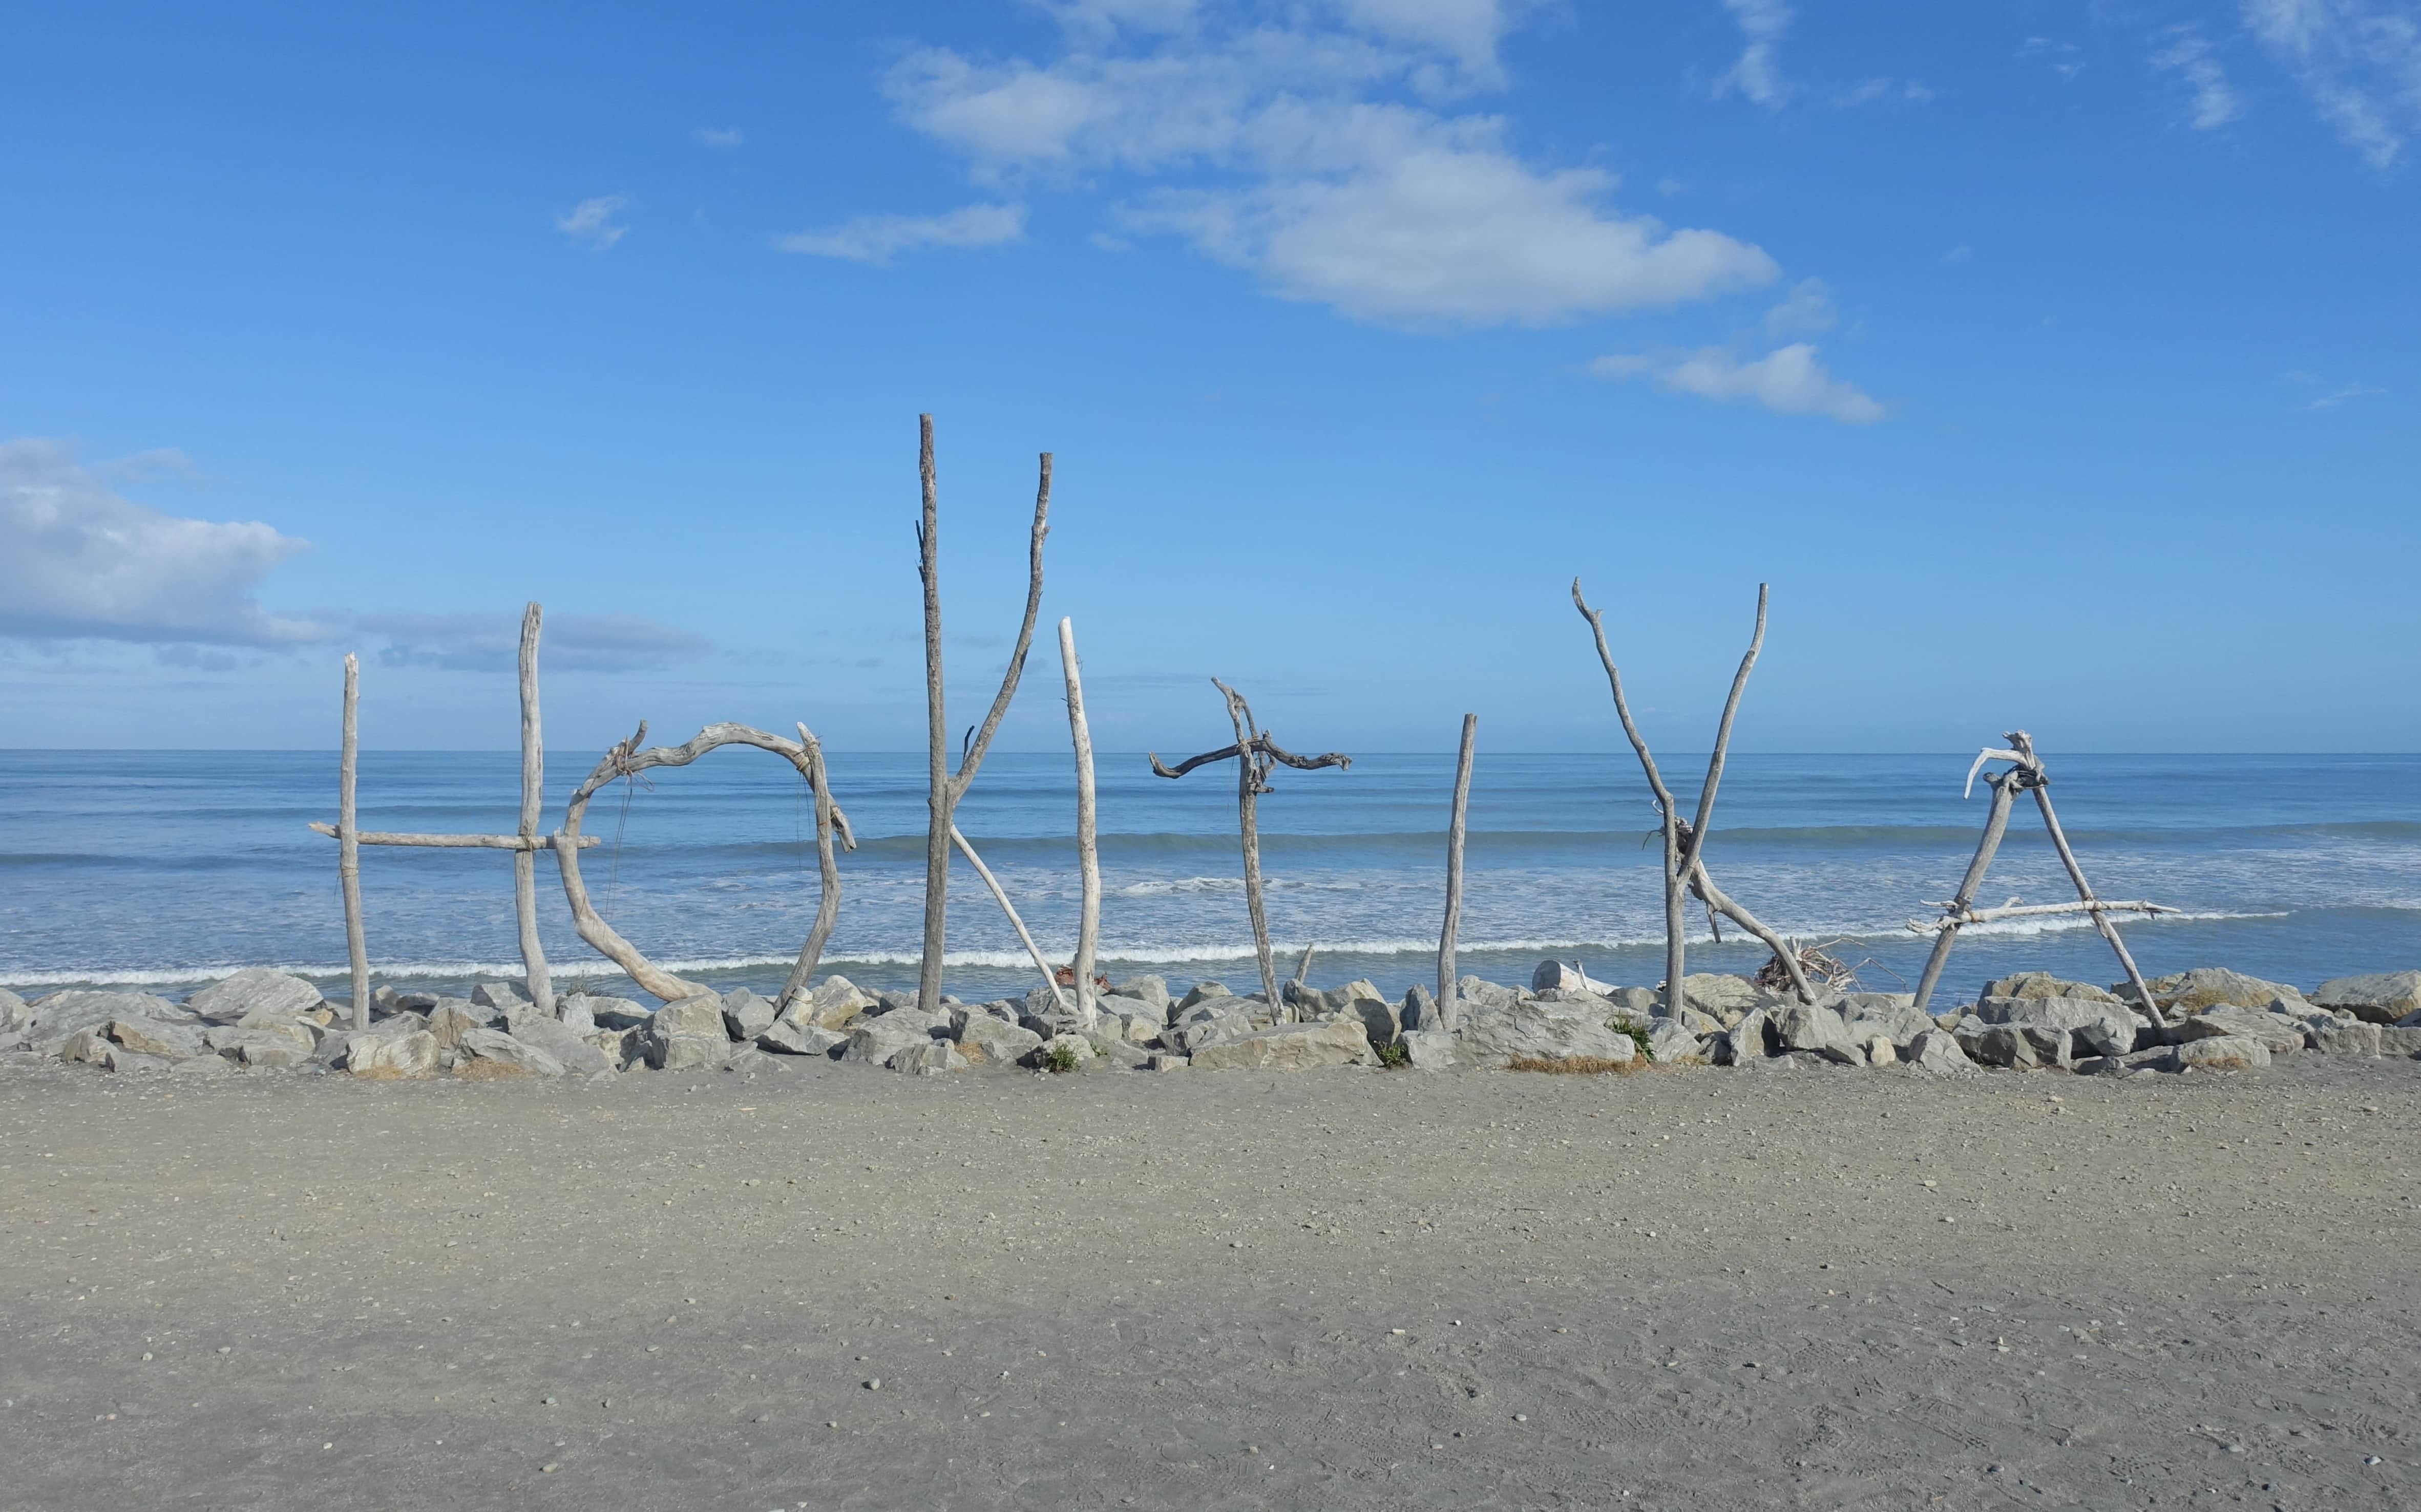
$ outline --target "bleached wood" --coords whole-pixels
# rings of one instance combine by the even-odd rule
[[[2013,904],[1985,909],[1961,909],[1932,919],[1912,919],[1907,926],[1912,932],[1923,933],[1958,929],[1967,925],[1986,923],[2007,918],[2117,912],[2138,912],[2149,915],[2179,912],[2177,908],[2140,900],[2095,900],[2033,905]]]
[[[1596,648],[1608,679],[1617,715],[1648,778],[1662,820],[1663,862],[1666,941],[1664,995],[1666,1015],[1678,1020],[1683,1006],[1686,922],[1684,917],[1685,876],[1680,865],[1679,819],[1674,796],[1666,786],[1650,751],[1630,711],[1618,671],[1607,643],[1601,613],[1588,604],[1583,595],[1579,577],[1574,578],[1570,591],[1574,605],[1592,630]]]
[[[521,801],[518,834],[524,841],[536,839],[543,798],[543,748],[538,678],[538,660],[542,616],[542,605],[532,600],[525,605],[518,662],[521,723]],[[527,989],[538,1012],[553,1018],[555,1008],[550,975],[539,931],[536,907],[534,846],[518,849],[513,859],[517,927]]]
[[[353,837],[359,845],[448,849],[480,849],[536,851],[554,849],[559,837],[549,834],[537,836],[428,834],[402,832],[358,832]],[[319,834],[341,838],[340,826],[311,820],[307,827]],[[578,841],[583,850],[603,843],[600,836],[583,836]]]
[[[332,831],[339,840],[339,877],[349,957],[351,995],[349,1022],[355,1031],[368,1028],[370,1008],[367,963],[359,876],[357,813],[358,709],[358,657],[350,653],[345,657],[340,739],[339,821]]]
[[[1004,888],[963,835],[954,825],[948,836],[992,893],[1024,946],[1060,1009],[1064,1011],[1069,1005],[1056,981],[1056,974],[1042,955]]]
[[[2060,824],[2048,792],[2049,777],[2027,732],[2014,731],[2004,734],[2027,767],[2031,776],[2030,787],[2048,832],[2081,900],[2091,905],[2096,899]],[[2166,1026],[2166,1018],[2105,909],[2088,910],[2098,931],[2114,950],[2147,1015],[2156,1026]],[[2163,912],[2147,904],[2146,912]]]
[[[1960,887],[1946,909],[1952,916],[1972,910],[1974,899],[2006,832],[2016,788],[2006,772],[1987,775],[1986,780],[1992,792],[1985,829]],[[1913,995],[1913,1006],[1919,1011],[1927,1011],[1959,932],[1955,922],[1938,933]]]
[[[1466,835],[1467,806],[1475,756],[1476,713],[1467,712],[1462,723],[1448,834],[1446,900],[1440,936],[1436,998],[1444,1029],[1452,1033],[1459,1025],[1460,1015],[1457,990],[1457,948],[1463,887],[1463,856]]]
[[[811,756],[806,746],[760,729],[726,721],[710,725],[681,745],[641,748],[648,726],[643,720],[633,736],[611,748],[568,800],[563,827],[552,839],[576,930],[583,940],[626,972],[642,990],[666,1002],[707,993],[710,989],[658,967],[598,914],[586,892],[576,851],[595,842],[579,832],[588,803],[608,782],[654,768],[686,766],[709,751],[731,744],[750,745],[783,756],[813,785],[820,756]],[[851,834],[845,816],[835,804],[832,821],[844,838]]]
[[[1043,554],[1053,469],[1052,453],[1039,454],[1038,494],[1030,538],[1028,593],[1020,629],[999,689],[982,723],[971,733],[955,774],[946,768],[946,723],[938,569],[938,501],[931,415],[920,415],[920,473],[922,507],[918,536],[924,600],[929,738],[929,822],[926,890],[918,987],[920,1009],[939,1010],[945,936],[948,867],[947,833],[954,824],[955,810],[976,774],[1019,685],[1037,621],[1043,583]]]
[[[1077,841],[1081,891],[1079,929],[1073,966],[1077,1013],[1087,1027],[1096,1022],[1096,989],[1094,980],[1100,925],[1101,884],[1097,845],[1097,814],[1093,752],[1070,618],[1063,616],[1057,627],[1074,760],[1077,789]]]
[[[798,723],[799,743],[806,756],[805,772],[813,799],[820,882],[819,902],[814,923],[777,999],[777,1009],[785,1008],[811,988],[813,974],[836,923],[841,897],[841,885],[835,850],[836,831],[842,831],[848,849],[854,850],[853,836],[845,835],[845,824],[831,798],[828,776],[820,742],[803,723]]]
[[[1727,917],[1762,943],[1781,960],[1795,990],[1804,1002],[1813,1003],[1817,995],[1796,953],[1784,939],[1712,883],[1701,858],[1692,857],[1692,886],[1712,913]]]

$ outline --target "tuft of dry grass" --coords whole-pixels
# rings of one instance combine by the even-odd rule
[[[1516,1056],[1507,1065],[1509,1070],[1561,1074],[1630,1074],[1647,1064],[1645,1056],[1620,1060],[1592,1056],[1554,1057]]]

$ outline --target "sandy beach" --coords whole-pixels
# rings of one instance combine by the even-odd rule
[[[2415,1315],[2401,1276],[2421,1189],[2400,1157],[2415,1137],[2421,1065],[2305,1055],[2246,1078],[1663,1068],[1620,1077],[1372,1072],[879,1076],[822,1062],[588,1082],[363,1083],[342,1077],[106,1078],[23,1057],[0,1063],[0,1505],[239,1507],[1400,1507],[2407,1506],[2421,1495]]]

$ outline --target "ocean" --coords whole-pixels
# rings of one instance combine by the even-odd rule
[[[0,752],[0,983],[23,992],[77,984],[126,984],[174,993],[243,965],[281,965],[342,987],[345,960],[334,842],[305,828],[336,816],[334,753]],[[2421,756],[2065,756],[2050,751],[2054,799],[2099,894],[2171,904],[2180,914],[2120,926],[2148,974],[2219,963],[2309,988],[2324,976],[2421,966]],[[1706,856],[1717,882],[1779,931],[1822,943],[1876,990],[1913,984],[1929,942],[1905,927],[1956,889],[1986,810],[1984,789],[1962,801],[1965,755],[1733,756]],[[811,810],[795,773],[769,754],[731,747],[601,793],[589,808],[584,871],[601,914],[660,963],[726,988],[779,986],[818,901]],[[1514,755],[1480,750],[1471,802],[1461,970],[1518,982],[1550,956],[1617,983],[1654,985],[1663,969],[1655,817],[1631,755]],[[1259,810],[1272,931],[1287,975],[1308,943],[1316,985],[1368,976],[1391,995],[1434,976],[1453,756],[1374,754],[1343,772],[1279,772]],[[1159,780],[1138,753],[1100,757],[1103,971],[1250,985],[1256,978],[1242,887],[1231,768]],[[519,974],[508,853],[363,849],[367,946],[380,982],[425,987]],[[922,755],[832,752],[832,781],[861,841],[841,862],[844,900],[823,967],[875,989],[914,985],[920,927],[924,810]],[[994,754],[969,792],[959,820],[1055,960],[1072,951],[1078,896],[1070,763],[1065,755]],[[359,781],[364,829],[505,832],[516,824],[517,756],[366,752]],[[2120,970],[2088,925],[2057,919],[1966,930],[1945,982],[1945,1004],[1968,999],[1987,977],[2027,967],[2108,983]],[[983,885],[961,861],[951,880],[948,989],[966,1000],[1023,992],[1038,977]],[[2022,803],[1980,901],[2057,902],[2071,896],[2030,804]],[[539,859],[542,931],[556,980],[622,993],[632,985],[573,934],[552,856]],[[1715,944],[1694,903],[1691,969],[1752,971],[1765,953],[1728,928]],[[549,828],[595,757],[586,751],[548,761]],[[1668,778],[1692,807],[1704,758],[1666,757]]]

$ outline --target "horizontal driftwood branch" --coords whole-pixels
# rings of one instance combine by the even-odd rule
[[[1264,734],[1247,741],[1192,756],[1172,769],[1163,764],[1155,754],[1148,753],[1154,774],[1167,778],[1178,778],[1204,765],[1239,756],[1247,742],[1255,752],[1295,770],[1311,771],[1328,768],[1350,769],[1352,757],[1341,753],[1328,753],[1316,756],[1304,756],[1286,751]]]
[[[458,848],[535,851],[555,848],[559,835],[451,834],[391,832],[358,832],[354,837],[358,844],[430,848]],[[340,837],[337,827],[320,821],[309,821],[311,831],[333,837]],[[581,836],[582,848],[593,847],[602,843],[601,836]]]
[[[2153,915],[2183,912],[2176,908],[2139,900],[2096,900],[2038,905],[2011,905],[1983,910],[1957,909],[1935,920],[1909,920],[1908,928],[1914,933],[1931,933],[2006,918],[2113,912],[2131,912]]]

